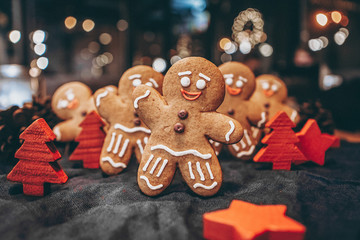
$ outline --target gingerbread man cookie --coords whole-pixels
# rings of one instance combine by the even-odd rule
[[[261,104],[268,110],[269,114],[269,119],[271,119],[280,111],[284,111],[289,116],[292,121],[296,124],[298,123],[300,119],[299,115],[296,110],[293,109],[285,104],[287,97],[287,88],[284,82],[279,78],[273,75],[268,74],[264,74],[256,77],[256,86],[255,91],[250,100],[257,102]]]
[[[256,146],[260,139],[261,135],[259,128],[263,127],[267,119],[267,113],[264,107],[256,102],[249,100],[255,89],[255,77],[252,71],[244,64],[237,62],[227,62],[218,67],[223,74],[226,86],[226,90],[225,97],[223,102],[217,111],[231,117],[240,122],[244,130],[244,138],[238,143],[229,145],[225,145],[233,156],[239,159],[248,160],[252,157]],[[222,147],[222,144],[210,140],[217,154],[217,156]]]
[[[81,127],[79,125],[84,119],[86,115],[95,109],[95,107],[91,89],[83,83],[79,82],[70,82],[65,84],[64,84],[57,89],[53,95],[51,104],[53,110],[58,117],[65,120],[54,127],[53,131],[56,136],[56,140],[64,142],[73,141],[78,135],[81,131]],[[108,86],[103,88],[113,92],[117,89],[113,86]]]
[[[162,87],[163,75],[153,70],[152,67],[140,65],[128,69],[122,76],[119,82],[118,90],[118,94],[103,89],[96,91],[94,101],[100,116],[106,120],[109,124],[109,129],[106,136],[100,157],[100,166],[103,172],[109,175],[113,175],[119,173],[126,168],[134,151],[137,159],[140,160],[149,136],[151,132],[147,127],[140,119],[135,111],[131,96],[133,89],[141,84],[151,87],[156,91],[162,92]]]
[[[144,151],[138,171],[138,184],[142,192],[150,196],[158,195],[168,187],[178,166],[184,179],[193,192],[203,196],[210,196],[215,194],[222,185],[222,170],[216,155],[208,140],[210,138],[220,142],[231,144],[240,141],[243,133],[240,123],[229,117],[215,111],[222,102],[225,94],[225,84],[221,73],[215,65],[203,58],[197,57],[188,57],[177,62],[169,69],[164,79],[163,96],[150,87],[142,85],[136,88],[133,93],[134,106],[140,117],[152,131]]]

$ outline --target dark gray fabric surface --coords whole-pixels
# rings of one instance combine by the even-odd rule
[[[116,176],[106,177],[98,170],[79,169],[79,164],[67,161],[67,155],[61,145],[59,149],[64,157],[60,162],[69,177],[68,183],[61,185],[51,184],[49,193],[43,197],[31,197],[22,195],[22,185],[6,181],[6,174],[0,175],[0,239],[202,239],[202,213],[228,207],[233,198],[259,204],[284,204],[288,206],[287,214],[307,227],[306,239],[360,239],[360,145],[343,142],[340,149],[330,149],[327,153],[325,166],[321,167],[311,163],[294,166],[292,171],[272,171],[270,164],[236,161],[225,153],[220,156],[224,177],[222,188],[216,196],[209,198],[203,198],[192,194],[178,172],[171,186],[159,197],[147,197],[140,192],[136,182],[137,165],[134,158],[126,171]]]

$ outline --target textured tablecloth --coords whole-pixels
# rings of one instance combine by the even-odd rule
[[[311,163],[293,167],[293,171],[272,171],[270,164],[237,161],[225,153],[219,156],[224,176],[223,184],[218,194],[210,198],[203,198],[193,194],[177,172],[173,182],[160,197],[147,197],[140,192],[136,182],[137,164],[134,159],[124,172],[116,176],[106,177],[98,170],[79,169],[79,164],[67,161],[68,156],[61,145],[59,149],[63,156],[60,163],[69,177],[68,183],[61,185],[52,184],[50,193],[43,197],[31,197],[22,195],[22,184],[7,182],[5,173],[0,175],[0,239],[202,239],[202,215],[206,212],[228,207],[233,198],[259,204],[284,204],[288,206],[287,215],[308,227],[305,239],[360,239],[360,144],[343,143],[339,149],[331,149],[327,152],[325,166],[321,167]]]

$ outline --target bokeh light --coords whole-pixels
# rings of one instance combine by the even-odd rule
[[[314,51],[318,51],[321,50],[323,46],[323,42],[321,40],[317,39],[311,39],[308,41],[308,45],[310,49],[310,50]]]
[[[42,70],[46,69],[49,63],[49,62],[48,58],[44,57],[40,57],[37,61],[37,64],[38,68],[42,69]]]
[[[88,48],[90,53],[97,53],[100,49],[100,44],[94,41],[93,41],[89,43]]]
[[[341,21],[342,17],[341,13],[337,11],[333,11],[331,14],[331,19],[332,17],[333,22],[338,23]]]
[[[228,42],[227,44],[226,42],[224,49],[227,54],[232,54],[236,52],[237,48],[237,44],[234,42]]]
[[[244,41],[239,45],[239,49],[242,54],[246,54],[250,53],[252,47],[250,43],[251,42],[245,41]]]
[[[117,28],[119,31],[123,31],[127,30],[128,26],[128,22],[126,20],[122,19],[118,21],[117,24]]]
[[[316,20],[319,25],[324,26],[327,24],[328,20],[327,16],[326,15],[322,13],[318,13],[316,16]]]
[[[273,48],[270,44],[266,43],[262,43],[261,45],[260,43],[259,49],[260,53],[265,57],[268,57],[272,55],[273,53]]]
[[[29,74],[30,76],[34,78],[38,77],[41,73],[41,70],[40,69],[36,67],[32,67],[31,69],[30,67]]]
[[[89,32],[93,30],[95,26],[94,20],[93,22],[91,19],[86,19],[85,21],[84,19],[82,26],[84,30],[84,31]]]
[[[71,29],[75,27],[77,22],[77,19],[75,17],[69,16],[65,19],[64,24],[66,25],[64,26],[68,29]]]
[[[170,61],[171,65],[172,65],[178,61],[181,60],[181,57],[177,55],[175,55],[171,57]]]
[[[106,45],[110,44],[112,40],[112,36],[108,33],[103,33],[99,36],[99,40],[101,44]]]
[[[40,56],[44,54],[46,50],[46,45],[43,43],[39,43],[41,44],[36,44],[34,47],[34,51],[36,54]]]
[[[319,40],[322,41],[323,47],[321,48],[326,48],[327,47],[329,42],[328,38],[324,37],[326,36],[323,36],[319,37]]]
[[[152,66],[155,71],[160,72],[164,72],[166,69],[167,64],[166,63],[165,59],[161,58],[156,58],[153,63]]]
[[[224,53],[222,54],[220,59],[222,63],[228,62],[232,60],[232,56],[226,53]]]
[[[12,30],[9,34],[9,40],[13,43],[15,44],[16,43],[20,41],[21,37],[21,32],[17,30]]]
[[[219,46],[223,51],[225,48],[226,44],[227,44],[231,42],[231,40],[227,38],[222,38],[219,42]]]
[[[336,32],[334,36],[334,40],[337,45],[343,45],[347,37],[345,33],[343,31],[339,31],[337,32]]]
[[[46,34],[45,33],[43,30],[37,30],[33,33],[32,38],[32,39],[35,44],[39,44],[45,41]]]

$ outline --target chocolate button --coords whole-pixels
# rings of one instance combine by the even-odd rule
[[[188,116],[188,112],[185,110],[180,110],[178,113],[178,117],[181,119],[186,119]]]
[[[265,108],[269,108],[270,107],[270,103],[265,103],[264,106]]]
[[[135,118],[134,121],[134,125],[137,126],[141,125],[141,120],[139,118]]]
[[[139,117],[135,109],[134,111],[134,115],[135,117]]]
[[[88,114],[86,113],[88,112],[84,111],[80,113],[82,114],[81,115],[84,117]]]
[[[234,110],[233,109],[229,109],[228,112],[229,115],[233,115],[234,114]]]
[[[185,127],[184,124],[180,123],[176,123],[174,126],[174,131],[178,133],[180,133],[184,132]]]

